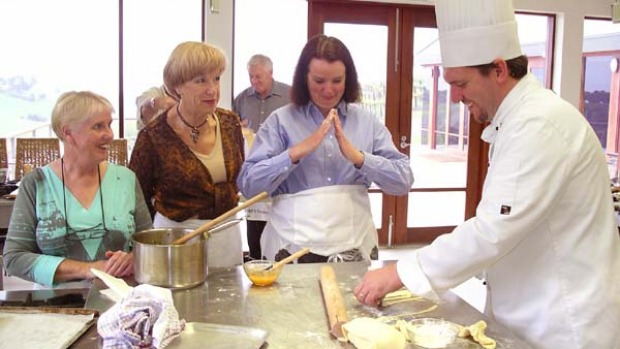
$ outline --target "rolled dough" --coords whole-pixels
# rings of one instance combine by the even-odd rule
[[[360,317],[352,320],[342,325],[343,332],[346,339],[354,345],[358,349],[404,349],[406,345],[406,340],[404,335],[394,327],[390,325],[381,322],[376,319],[367,317]]]

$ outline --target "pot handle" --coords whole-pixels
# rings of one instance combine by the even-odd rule
[[[241,204],[226,212],[212,220],[206,223],[202,226],[172,242],[173,245],[181,245],[215,226],[224,221],[238,212],[270,196],[267,192],[261,192],[261,193],[249,199]]]
[[[220,224],[203,233],[205,239],[209,238],[211,234],[217,233],[229,227],[237,224],[244,220],[242,219],[244,218],[240,218],[232,220]]]

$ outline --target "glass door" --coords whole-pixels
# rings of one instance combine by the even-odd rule
[[[348,3],[310,0],[308,14],[308,38],[321,33],[338,37],[349,49],[356,65],[363,95],[362,105],[376,117],[383,121],[392,132],[394,143],[398,134],[393,131],[398,128],[397,123],[399,119],[392,117],[398,113],[395,93],[398,89],[399,80],[395,49],[396,23],[398,19],[398,11],[395,7],[356,2],[355,4]],[[383,194],[379,189],[372,186],[369,191],[374,223],[378,230],[381,244],[389,244],[395,234],[396,222],[395,209],[396,197]]]
[[[369,190],[375,223],[379,232],[380,244],[388,246],[432,241],[436,236],[450,231],[467,217],[473,215],[481,183],[479,165],[485,154],[479,138],[480,126],[472,124],[462,107],[449,101],[449,89],[441,77],[440,59],[436,25],[433,7],[391,4],[362,4],[358,2],[333,2],[321,0],[309,0],[309,37],[321,33],[337,37],[342,40],[352,53],[363,90],[363,106],[385,123],[392,134],[393,140],[400,151],[410,156],[415,182],[408,195],[399,197],[390,196],[373,187]],[[473,174],[468,182],[468,171]]]

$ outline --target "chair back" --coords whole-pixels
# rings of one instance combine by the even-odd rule
[[[8,156],[6,138],[0,138],[0,168],[8,168]]]
[[[108,153],[108,161],[115,164],[123,166],[127,166],[128,158],[128,150],[127,139],[114,139],[110,145]]]
[[[58,138],[16,138],[16,145],[15,179],[20,180],[24,175],[25,170],[33,170],[39,167],[41,167],[59,158],[60,158],[60,143]]]

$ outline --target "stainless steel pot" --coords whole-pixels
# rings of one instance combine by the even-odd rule
[[[235,219],[221,224],[202,234],[196,236],[183,244],[172,244],[172,242],[195,231],[191,229],[173,228],[150,229],[132,234],[134,257],[134,278],[139,283],[144,283],[162,287],[179,289],[190,288],[204,283],[208,275],[207,250],[208,236],[237,223],[242,219]]]

